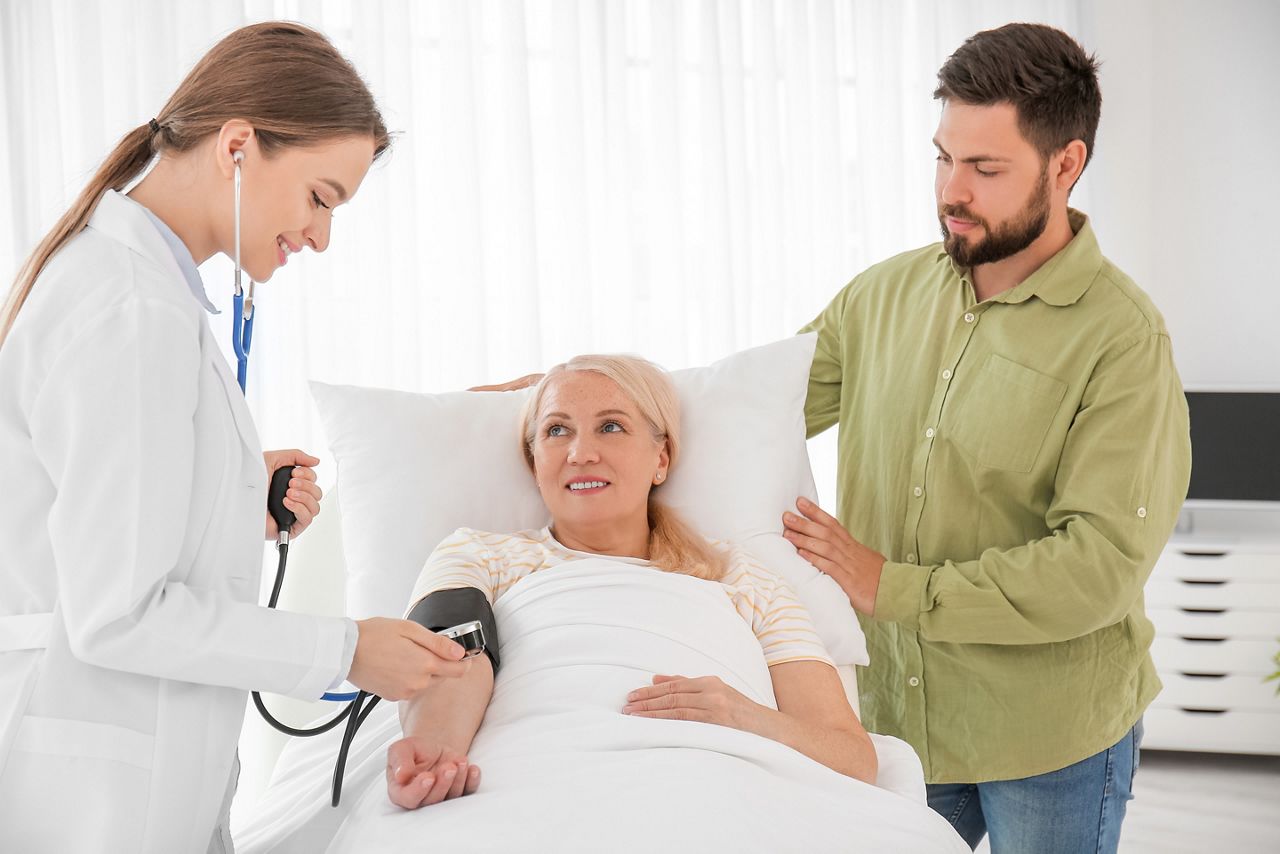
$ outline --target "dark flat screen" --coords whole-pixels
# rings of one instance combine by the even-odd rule
[[[1188,498],[1204,500],[1247,501],[1280,501],[1280,393],[1244,392],[1187,392],[1193,459]]]

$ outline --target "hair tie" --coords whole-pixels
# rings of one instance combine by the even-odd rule
[[[150,131],[154,134],[160,132],[160,126],[156,119],[153,117],[149,122]]]

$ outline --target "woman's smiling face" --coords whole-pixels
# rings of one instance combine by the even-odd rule
[[[241,246],[242,266],[255,281],[265,282],[287,261],[288,256],[304,248],[321,253],[329,246],[333,209],[349,200],[356,192],[372,163],[375,143],[371,137],[349,136],[316,146],[286,148],[264,158],[254,139],[246,147],[246,159],[243,166]]]
[[[636,405],[613,380],[593,371],[569,371],[550,379],[536,417],[532,453],[537,484],[557,528],[567,527],[601,533],[633,530],[647,525],[648,498],[652,486],[666,476],[669,460],[665,441],[657,439]]]

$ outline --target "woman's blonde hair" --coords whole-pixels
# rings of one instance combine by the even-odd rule
[[[587,372],[599,374],[613,381],[636,406],[648,425],[655,443],[666,445],[669,459],[668,472],[674,471],[680,452],[680,414],[678,397],[666,371],[644,358],[626,355],[581,355],[550,369],[538,384],[525,406],[521,418],[522,446],[526,462],[531,471],[535,471],[533,447],[537,432],[537,417],[547,390],[556,377],[572,372]],[[648,518],[650,530],[649,555],[650,561],[664,570],[710,580],[718,580],[723,577],[726,567],[725,558],[672,510],[661,503],[654,494],[663,487],[651,486],[648,503]]]
[[[120,190],[138,176],[156,154],[187,152],[218,132],[228,119],[243,119],[253,126],[259,147],[267,158],[287,147],[306,147],[349,136],[372,136],[375,161],[390,145],[390,136],[373,97],[355,69],[321,33],[299,24],[275,21],[240,27],[217,43],[193,68],[154,119],[127,133],[109,154],[78,198],[36,247],[19,272],[0,315],[0,346],[39,276],[54,254],[85,227],[103,194],[109,189]]]

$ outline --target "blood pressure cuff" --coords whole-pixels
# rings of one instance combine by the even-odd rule
[[[492,607],[481,590],[471,587],[437,590],[421,599],[409,613],[406,619],[419,624],[434,633],[470,621],[480,621],[484,636],[484,652],[490,658],[493,670],[496,675],[500,665],[498,648],[499,644],[498,635]]]

